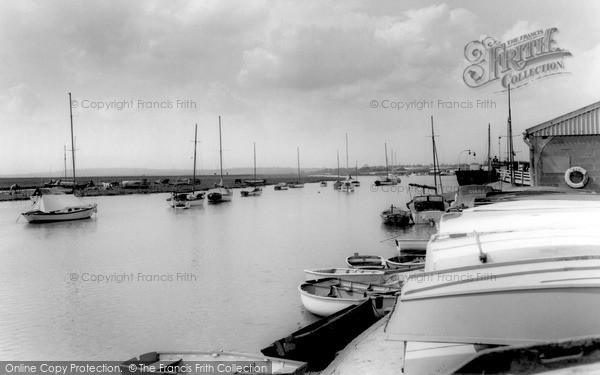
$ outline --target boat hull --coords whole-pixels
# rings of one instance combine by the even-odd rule
[[[21,214],[31,223],[46,223],[53,222],[70,221],[86,219],[90,218],[97,211],[97,207],[95,204],[87,207],[79,208],[75,208],[75,211],[67,212],[48,212],[50,213],[36,211],[38,212],[28,212]]]
[[[119,366],[122,373],[131,375],[150,374],[160,375],[182,373],[197,374],[201,373],[238,374],[252,374],[265,373],[293,375],[302,375],[306,370],[306,363],[292,360],[275,358],[251,354],[219,351],[209,352],[199,352],[183,351],[181,352],[150,352],[128,360],[124,362]],[[262,366],[267,366],[264,370]]]
[[[231,190],[227,188],[216,188],[208,191],[207,196],[207,198],[210,203],[214,203],[227,202],[232,200],[232,198],[233,194]]]
[[[343,280],[354,282],[368,283],[381,285],[384,281],[385,272],[378,270],[369,270],[350,268],[326,268],[327,269],[304,270],[305,274],[306,280],[317,280],[334,277]]]
[[[271,345],[261,350],[264,355],[307,362],[308,366],[307,370],[311,372],[323,370],[335,357],[337,352],[342,349],[356,337],[376,322],[383,316],[374,307],[374,301],[370,299],[360,304],[345,308],[299,330],[275,342]]]
[[[382,269],[386,268],[386,263],[385,259],[379,256],[365,255],[360,255],[356,254],[351,256],[346,259],[347,264],[352,268],[363,269]]]

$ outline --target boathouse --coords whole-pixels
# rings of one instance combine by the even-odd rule
[[[600,191],[600,101],[527,129],[523,134],[523,138],[530,150],[531,173],[532,185],[591,190]]]

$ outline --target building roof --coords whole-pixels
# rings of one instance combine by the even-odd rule
[[[527,129],[524,134],[526,137],[535,136],[564,136],[587,135],[600,135],[600,101],[587,106],[558,117]]]

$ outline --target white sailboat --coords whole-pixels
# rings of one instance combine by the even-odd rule
[[[340,175],[339,156],[339,149],[337,152],[337,165],[338,173],[337,180],[334,182],[333,187],[336,190],[340,190],[342,185],[342,181],[340,179]]]
[[[241,196],[247,197],[250,196],[260,196],[262,193],[262,188],[261,188],[257,186],[252,186],[241,191]],[[253,181],[259,181],[256,177],[256,146],[254,142],[254,177]]]
[[[222,143],[221,122],[221,118],[219,115],[219,129],[220,161],[220,182],[216,184],[214,188],[209,190],[207,196],[209,202],[214,203],[218,203],[222,202],[231,201],[233,194],[232,190],[228,187],[223,185],[222,150]]]
[[[205,198],[205,192],[195,192],[196,174],[196,146],[198,142],[197,139],[197,123],[195,127],[194,152],[193,177],[192,182],[192,192],[190,193],[184,194],[173,192],[171,198],[167,199],[170,203],[173,208],[188,208],[192,206],[202,206],[204,202]]]
[[[354,186],[352,182],[353,181],[351,175],[350,177],[348,162],[348,138],[346,133],[346,172],[348,173],[348,177],[343,181],[341,186],[340,189],[342,192],[354,192]]]
[[[90,218],[97,210],[97,204],[82,204],[81,199],[75,196],[76,182],[75,153],[73,129],[73,122],[71,93],[69,93],[71,134],[72,148],[73,178],[73,195],[61,194],[41,194],[35,202],[30,210],[21,214],[31,223],[36,223],[53,222],[77,220]]]
[[[386,156],[386,177],[380,180],[376,180],[375,183],[376,186],[387,185],[397,185],[400,181],[399,182],[400,179],[392,175],[389,171],[388,158],[387,147],[387,143],[384,144]]]
[[[290,183],[289,186],[291,188],[304,188],[304,184],[301,180],[300,166],[299,149],[300,148],[297,148],[298,166],[298,181],[293,183]]]

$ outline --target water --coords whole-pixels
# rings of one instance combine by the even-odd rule
[[[123,360],[145,352],[159,350],[205,350],[222,349],[258,353],[262,347],[317,319],[303,309],[297,288],[304,279],[304,268],[345,267],[345,258],[355,252],[391,257],[395,255],[394,242],[385,240],[397,235],[409,238],[428,238],[433,229],[426,226],[404,230],[381,226],[379,213],[391,204],[402,206],[410,199],[406,189],[408,182],[431,183],[431,176],[403,178],[402,185],[371,190],[375,178],[361,177],[361,186],[353,193],[343,193],[314,184],[307,184],[304,189],[274,191],[272,186],[263,188],[263,196],[242,198],[236,189],[233,202],[175,211],[165,203],[166,194],[136,195],[84,198],[98,205],[98,212],[92,220],[34,225],[22,218],[15,222],[19,215],[30,207],[30,202],[0,202],[0,360]],[[456,185],[454,177],[448,177],[444,184]],[[113,279],[95,282],[102,276]]]

